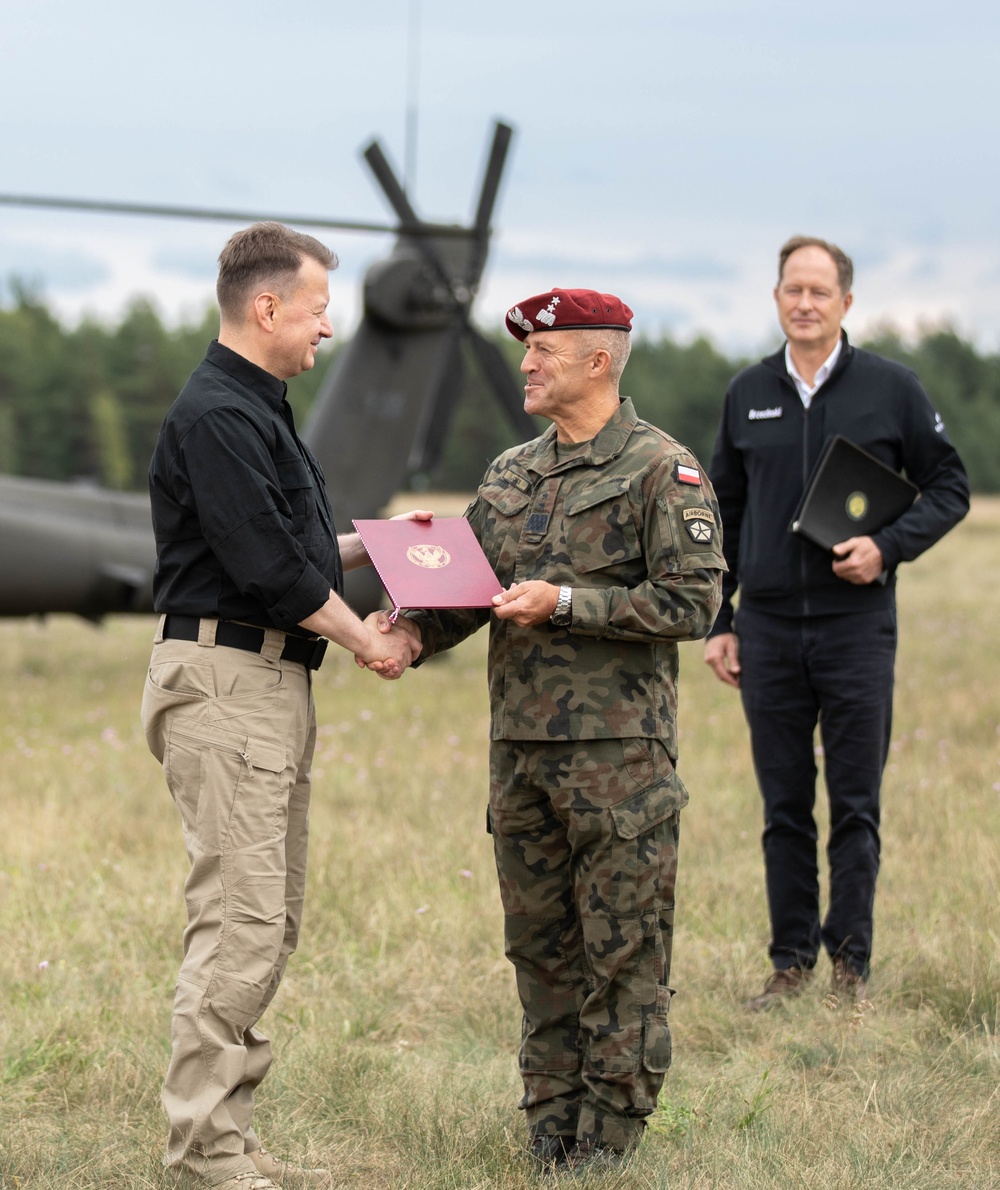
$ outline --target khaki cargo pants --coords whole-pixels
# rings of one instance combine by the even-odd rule
[[[638,1141],[672,1059],[668,1019],[679,817],[688,796],[661,741],[653,739],[604,739],[553,743],[494,741],[491,746],[490,820],[504,912],[506,953],[514,966],[524,1016],[519,1065],[525,1091],[519,1107],[526,1111],[530,1135],[560,1136],[626,1149]]]
[[[169,789],[180,813],[191,868],[184,887],[188,921],[183,940],[183,961],[177,981],[172,1024],[172,1053],[162,1098],[170,1125],[165,1165],[178,1174],[191,1174],[213,1184],[255,1167],[246,1154],[261,1146],[251,1126],[255,1089],[269,1069],[272,1049],[255,1025],[274,995],[299,936],[305,888],[311,764],[315,741],[315,715],[309,671],[302,664],[278,660],[281,644],[266,643],[261,654],[214,645],[213,621],[202,621],[201,641],[155,640],[142,703],[142,720],[150,750],[162,764]]]

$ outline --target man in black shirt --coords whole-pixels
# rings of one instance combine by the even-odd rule
[[[970,498],[964,468],[927,396],[912,371],[850,344],[841,324],[852,302],[853,265],[841,249],[818,238],[794,237],[781,249],[775,299],[786,344],[780,351],[738,374],[729,386],[710,469],[722,516],[726,562],[721,609],[706,646],[705,659],[720,680],[741,690],[764,807],[764,849],[773,970],[761,994],[744,1003],[749,1011],[768,1009],[801,992],[811,978],[821,946],[832,958],[834,992],[855,1002],[865,1000],[872,947],[873,907],[880,852],[880,785],[889,745],[896,636],[895,568],[929,548],[966,514]],[[828,438],[839,433],[906,475],[921,489],[921,498],[899,518],[872,535],[852,535],[828,552],[789,531],[809,473]],[[830,810],[828,911],[820,921],[816,823],[813,816],[816,775],[814,734],[819,721]],[[734,619],[733,598],[738,586],[741,598]]]
[[[298,438],[284,380],[313,367],[320,341],[330,337],[328,272],[338,262],[325,245],[276,223],[261,223],[234,234],[219,257],[220,333],[165,417],[150,468],[151,505],[157,551],[153,602],[161,615],[143,697],[142,718],[150,749],[160,762],[181,817],[191,868],[185,887],[188,921],[174,1004],[171,1059],[162,1096],[170,1126],[165,1163],[172,1171],[235,1190],[265,1190],[278,1182],[329,1185],[329,1173],[292,1167],[264,1150],[252,1127],[253,1092],[271,1065],[270,1045],[255,1025],[273,996],[299,936],[305,880],[311,765],[316,729],[310,677],[331,639],[387,677],[398,676],[420,649],[362,622],[342,599],[343,571],[370,561],[357,535],[336,536],[319,462]]]

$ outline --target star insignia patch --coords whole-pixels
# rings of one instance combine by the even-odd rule
[[[689,534],[693,541],[700,544],[710,544],[712,540],[712,527],[707,521],[699,519],[693,519],[686,522],[686,527]]]

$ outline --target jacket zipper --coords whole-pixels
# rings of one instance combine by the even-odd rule
[[[809,473],[809,458],[808,454],[809,440],[809,407],[802,403],[802,487],[804,492]],[[797,543],[800,554],[800,572],[803,602],[802,609],[802,615],[806,617],[809,613],[808,582],[806,551],[801,541]]]

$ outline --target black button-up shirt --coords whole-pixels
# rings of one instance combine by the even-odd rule
[[[241,621],[290,631],[327,601],[330,590],[343,593],[342,566],[322,469],[296,433],[284,382],[214,340],[165,417],[150,466],[149,481],[157,558],[153,587],[155,611]]]

